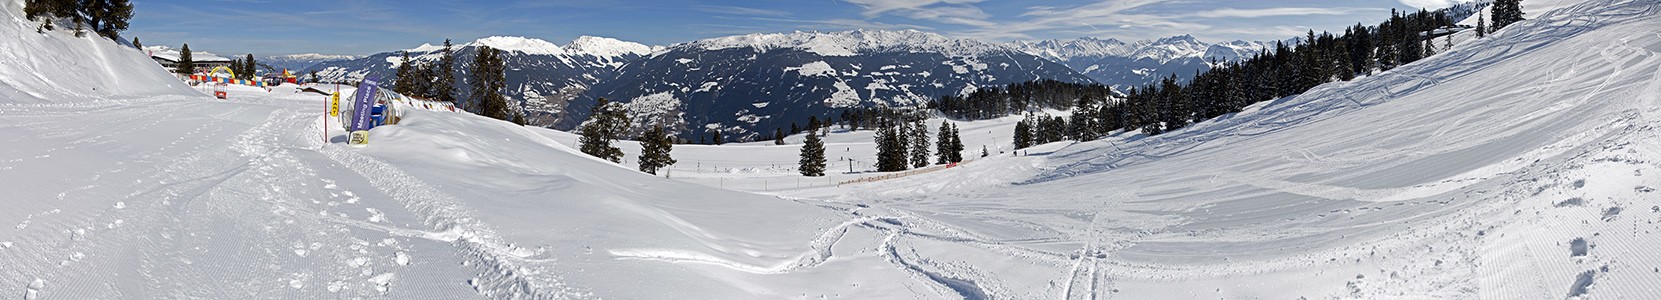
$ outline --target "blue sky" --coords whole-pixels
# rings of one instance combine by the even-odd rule
[[[1135,40],[1187,34],[1209,41],[1278,39],[1301,35],[1307,29],[1338,31],[1359,21],[1374,23],[1388,16],[1390,9],[1437,8],[1458,0],[1223,1],[1219,0],[899,0],[573,0],[548,1],[311,0],[139,0],[127,37],[135,36],[148,45],[192,44],[193,50],[224,54],[251,53],[258,55],[311,53],[363,55],[454,39],[458,44],[495,34],[541,38],[561,45],[580,35],[603,36],[661,46],[704,38],[759,32],[830,31],[857,29],[919,29],[955,37],[999,41],[1089,37]]]

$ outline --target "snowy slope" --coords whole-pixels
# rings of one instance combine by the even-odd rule
[[[662,299],[696,295],[701,298],[858,297],[928,293],[900,283],[910,274],[893,268],[874,251],[855,244],[836,244],[844,235],[869,238],[867,232],[848,232],[865,220],[834,205],[736,192],[649,176],[584,156],[541,136],[545,129],[531,129],[467,114],[411,111],[401,124],[371,131],[372,146],[357,149],[343,145],[344,135],[322,115],[322,97],[282,85],[271,90],[231,86],[229,100],[217,100],[183,86],[135,51],[56,34],[35,40],[40,49],[7,44],[17,50],[51,50],[50,55],[5,57],[4,95],[31,95],[0,104],[0,143],[0,179],[7,192],[0,218],[0,293],[29,299],[272,298],[303,299],[360,298],[597,298]],[[65,84],[54,94],[30,94],[76,79],[116,72],[127,79],[115,84]],[[28,69],[33,60],[71,64],[110,62],[93,74],[72,73],[76,68]],[[30,28],[9,27],[0,32],[21,33]],[[14,17],[15,2],[0,17]],[[828,281],[866,287],[856,290]]]
[[[951,235],[945,240],[918,233],[895,243],[1003,298],[1356,298],[1543,299],[1568,298],[1654,299],[1661,262],[1643,248],[1661,243],[1661,219],[1655,198],[1661,103],[1661,6],[1651,1],[1585,1],[1425,60],[1372,78],[1325,85],[1300,96],[1263,103],[1238,114],[1154,138],[1115,138],[1075,145],[1028,160],[983,161],[950,171],[814,194],[891,209],[898,215],[915,216]],[[1051,274],[1043,280],[1021,280],[1030,274]]]
[[[189,93],[189,89],[178,83],[177,79],[165,72],[141,50],[106,39],[94,37],[76,38],[68,29],[37,34],[35,30],[39,23],[26,20],[22,15],[22,1],[0,1],[0,22],[0,32],[5,32],[7,37],[0,41],[0,61],[7,62],[0,65],[0,87],[0,104],[67,102],[95,98],[106,98],[121,95],[155,95]],[[123,84],[130,81],[143,82],[171,82],[170,84],[148,85]]]
[[[89,42],[60,32],[37,38],[29,26],[0,26],[0,34],[22,36],[31,44],[0,42],[8,50],[52,50],[39,55],[0,54],[0,96],[0,186],[7,190],[0,225],[0,294],[28,299],[185,298],[335,298],[772,299],[787,298],[924,299],[1197,299],[1230,298],[1649,299],[1659,297],[1661,262],[1647,247],[1661,243],[1661,203],[1656,201],[1661,163],[1661,5],[1650,1],[1589,0],[1535,17],[1482,40],[1466,40],[1454,50],[1368,78],[1320,86],[1306,94],[1257,104],[1243,112],[1152,138],[1122,133],[1097,142],[1044,144],[1022,155],[998,154],[951,169],[874,183],[754,189],[758,176],[694,170],[687,179],[654,177],[574,153],[560,132],[516,126],[467,114],[412,111],[401,125],[375,128],[368,147],[351,148],[322,114],[321,98],[282,86],[272,90],[236,88],[225,102],[194,93],[141,57],[127,59],[113,42]],[[676,148],[690,162],[722,159],[753,164],[791,164],[792,146],[744,145]],[[1009,119],[964,123],[966,144],[1004,143]],[[832,147],[870,147],[868,133],[832,133]],[[37,68],[35,59],[71,65],[107,61],[98,68]],[[101,72],[129,81],[70,84]],[[726,181],[767,195],[718,189]],[[15,21],[15,1],[0,16]]]

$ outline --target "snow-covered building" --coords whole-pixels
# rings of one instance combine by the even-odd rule
[[[146,53],[155,61],[163,67],[169,70],[175,69],[180,59],[180,51],[164,46],[145,47]],[[216,67],[230,65],[231,59],[219,56],[213,53],[192,51],[192,60],[198,69],[210,70]]]

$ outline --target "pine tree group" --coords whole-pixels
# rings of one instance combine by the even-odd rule
[[[657,175],[657,171],[662,168],[675,164],[676,160],[671,157],[673,142],[662,126],[654,126],[652,129],[641,135],[638,139],[642,147],[642,151],[638,159],[640,171],[651,174]]]
[[[1497,31],[1517,22],[1524,20],[1525,14],[1521,8],[1520,0],[1495,0],[1492,7],[1493,13],[1493,23],[1492,27],[1493,31]]]
[[[803,176],[812,177],[824,176],[826,169],[825,146],[816,131],[810,130],[804,141],[801,151],[798,169]]]
[[[908,169],[907,145],[906,144],[907,138],[900,128],[904,122],[885,121],[876,131],[875,140],[878,148],[877,159],[877,168],[879,172],[888,172],[903,171]]]
[[[958,163],[964,161],[961,151],[965,150],[956,125],[943,120],[938,133],[937,152],[939,153],[937,157],[937,164],[943,164]]]
[[[119,40],[119,34],[127,29],[134,10],[130,0],[24,0],[24,10],[26,18],[32,21],[39,19],[43,22],[38,31],[54,30],[55,26],[51,23],[54,18],[69,18],[77,28],[77,36],[84,28],[83,23],[101,36],[115,40]]]
[[[612,103],[603,98],[599,98],[596,105],[591,110],[589,120],[582,125],[580,129],[579,150],[586,154],[616,162],[620,162],[624,155],[620,149],[611,144],[622,136],[627,129],[629,122],[625,109],[618,103]]]
[[[476,113],[484,116],[507,121],[513,121],[517,115],[516,110],[511,109],[508,105],[506,97],[501,93],[505,85],[505,68],[504,63],[500,56],[500,51],[487,46],[480,46],[477,51],[471,76],[472,92],[470,100],[478,105]],[[615,139],[615,135],[610,136]]]

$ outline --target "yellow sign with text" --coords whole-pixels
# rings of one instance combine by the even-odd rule
[[[330,116],[339,116],[339,110],[340,94],[338,91],[333,93],[330,106],[329,113]]]
[[[348,143],[350,145],[367,145],[368,131],[352,131],[349,138]]]

